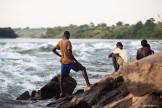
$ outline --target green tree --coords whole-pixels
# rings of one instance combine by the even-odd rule
[[[154,36],[156,35],[155,29],[155,25],[154,20],[155,22],[154,18],[151,18],[147,20],[146,21],[142,29],[142,37],[150,39],[149,38],[151,39],[155,37]]]
[[[137,23],[137,24],[133,26],[132,27],[130,34],[130,38],[134,38],[137,39],[141,38],[141,31],[143,27],[143,23],[140,21],[138,22]]]
[[[123,26],[123,22],[120,21],[116,23],[116,26]]]

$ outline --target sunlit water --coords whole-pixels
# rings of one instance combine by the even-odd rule
[[[46,84],[51,78],[60,73],[60,66],[59,57],[52,53],[52,49],[57,43],[61,39],[0,39],[0,99],[14,99],[22,93],[27,90],[31,93],[32,90],[38,90]],[[107,57],[112,51],[115,47],[116,42],[121,41],[123,44],[125,49],[127,49],[133,62],[135,59],[137,49],[141,47],[140,44],[140,40],[101,40],[97,39],[95,40],[89,39],[79,40],[75,39],[71,39],[73,47],[73,53],[77,60],[85,66],[87,70],[89,78],[91,83],[93,83],[99,80],[106,75],[113,72],[113,68],[111,59]],[[81,72],[77,72],[71,71],[70,75],[77,80],[77,88],[74,90],[81,89],[86,86],[86,85]],[[156,52],[162,51],[162,40],[148,40],[149,44],[150,44],[152,49]]]

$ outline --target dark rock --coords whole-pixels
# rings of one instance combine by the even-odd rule
[[[87,102],[80,98],[73,97],[73,98],[67,106],[66,108],[92,108]]]
[[[87,102],[82,99],[74,97],[66,97],[62,98],[58,100],[57,100],[54,102],[47,105],[48,107],[63,108],[92,108]]]
[[[41,100],[42,99],[41,95],[41,91],[40,90],[38,91],[33,93],[34,97],[32,98],[35,100]]]
[[[49,99],[60,94],[60,90],[59,79],[60,76],[58,76],[60,75],[56,76],[48,83],[43,87],[42,87],[40,91],[41,93],[41,99]],[[76,79],[71,78],[73,77],[67,76],[69,77],[65,77],[63,81],[63,90],[65,94],[72,94],[74,89],[75,89],[75,88],[77,84],[75,80]]]
[[[60,93],[60,89],[59,80],[60,76],[58,75],[56,76],[49,82],[43,87],[39,90],[37,91],[33,90],[35,91],[32,91],[31,96],[30,96],[28,91],[25,92],[16,99],[19,100],[37,100],[50,99],[55,96],[58,96]],[[76,86],[77,85],[76,80],[69,76],[68,76],[64,78],[63,83],[63,89],[65,94],[72,94]]]
[[[75,95],[80,94],[84,92],[84,89],[79,89],[81,90],[77,90],[73,95]]]
[[[18,97],[17,98],[16,100],[29,100],[30,99],[30,95],[28,91],[26,91],[23,93]]]
[[[112,103],[104,106],[104,108],[139,108],[137,107],[129,107],[132,105],[133,99],[132,100],[133,96],[134,95],[130,94],[129,95],[122,99]]]
[[[64,97],[54,101],[54,102],[49,104],[48,106],[56,107],[57,106],[60,106],[56,108],[86,108],[87,108],[97,104],[98,106],[96,107],[103,107],[107,104],[118,100],[122,98],[123,98],[124,94],[121,93],[124,93],[119,90],[115,89],[117,88],[123,84],[123,80],[119,73],[114,73],[113,75],[107,76],[98,82],[92,85],[89,90],[84,91],[84,92],[81,90],[76,93],[70,96],[74,96],[72,100],[69,99],[69,97]]]
[[[119,90],[115,89],[109,92],[106,92],[108,93],[103,96],[102,97],[99,101],[98,103],[98,107],[101,108],[102,108],[106,105],[113,102],[117,101],[123,98],[123,95]]]
[[[31,96],[32,97],[34,98],[35,97],[36,91],[34,91],[36,90],[32,91]]]
[[[50,103],[46,106],[50,107],[61,108],[63,108],[68,104],[66,103],[68,103],[72,100],[73,96],[67,96],[54,100],[55,101]],[[63,107],[63,106],[64,106],[64,107]]]
[[[114,73],[114,74],[107,76],[98,82],[92,85],[91,89],[87,91],[84,92],[84,93],[76,95],[78,98],[82,98],[90,105],[95,105],[96,103],[100,103],[100,106],[103,106],[108,103],[114,101],[118,99],[121,99],[123,97],[122,92],[118,91],[120,90],[114,90],[114,89],[122,85],[123,80],[119,73]],[[112,98],[111,101],[107,101],[109,97],[110,100],[110,96]],[[113,89],[114,91],[112,91]]]

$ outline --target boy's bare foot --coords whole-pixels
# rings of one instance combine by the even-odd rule
[[[91,89],[93,85],[91,84],[89,84],[85,89],[84,87],[84,92],[90,90]]]
[[[59,97],[60,96],[62,97],[66,95],[64,93],[60,93]]]
[[[60,92],[60,95],[53,97],[56,99],[57,99],[61,98],[65,96],[65,94],[61,94]]]

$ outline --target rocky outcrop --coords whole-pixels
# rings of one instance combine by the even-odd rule
[[[105,105],[114,101],[116,101],[124,97],[125,93],[124,95],[125,92],[121,92],[123,91],[119,89],[115,89],[122,85],[124,85],[123,79],[122,76],[119,75],[121,74],[115,73],[114,74],[107,76],[98,82],[92,85],[91,89],[87,91],[86,91],[83,93],[76,95],[78,99],[79,98],[83,98],[89,105],[94,106],[103,107]]]
[[[47,99],[52,98],[50,103],[46,106],[57,108],[112,108],[162,108],[162,52],[161,52],[150,56],[149,56],[138,61],[137,61],[127,64],[121,68],[119,72],[116,72],[106,76],[99,81],[91,85],[91,87],[86,88],[83,90],[79,90],[75,93],[72,93],[75,87],[76,82],[70,78],[63,82],[67,83],[70,79],[71,80],[69,83],[64,85],[65,92],[69,94],[63,97],[58,97],[55,95],[59,95],[60,91],[59,90],[58,76],[52,80],[40,90],[39,91],[35,91],[33,92],[31,97],[35,99]],[[66,89],[70,87],[70,89],[66,90]]]
[[[161,52],[150,56],[149,56],[138,61],[133,62],[126,65],[120,69],[119,73],[123,73],[120,75],[122,75],[126,86],[127,87],[130,94],[120,100],[106,105],[105,108],[151,108],[162,108],[162,97],[161,99],[162,91],[162,67],[162,52]]]
[[[59,78],[60,76],[58,75],[56,76],[43,87],[39,90],[38,91],[34,90],[31,95],[32,96],[30,96],[28,91],[25,92],[18,97],[17,100],[39,100],[50,99],[55,96],[58,96],[60,93]],[[72,94],[76,86],[77,85],[76,80],[69,76],[66,77],[62,80],[64,81],[63,85],[64,93],[68,94]]]
[[[88,106],[93,106],[98,108],[102,108],[106,105],[108,104],[119,100],[126,96],[129,92],[125,86],[122,76],[118,73],[114,73],[112,74],[107,76],[101,80],[96,83],[93,84],[90,88],[90,89],[85,88],[85,90],[86,91],[82,92],[83,91],[75,93],[72,95],[57,99],[55,97],[55,101],[49,104],[48,105],[48,106],[58,108],[73,108],[75,107],[73,106],[77,106],[77,103],[82,104],[82,106],[87,105],[87,107],[79,107],[81,108],[88,108]],[[73,100],[77,100],[78,101],[73,101]],[[78,107],[76,107],[74,108],[78,108]],[[57,107],[58,106],[60,107]]]
[[[129,64],[123,67],[120,71],[120,73],[121,71],[126,85],[128,89],[133,95],[138,96],[142,96],[149,93],[157,93],[162,94],[162,52],[160,53],[158,53],[151,56],[149,56],[140,60]]]

